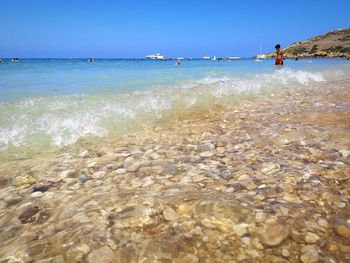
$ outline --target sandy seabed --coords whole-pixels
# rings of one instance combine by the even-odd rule
[[[174,262],[178,263],[217,262],[350,262],[350,80],[339,82],[328,82],[244,101],[235,107],[190,113],[164,125],[133,134],[106,139],[96,143],[81,142],[75,147],[64,149],[49,156],[41,156],[20,160],[8,160],[0,165],[0,262]]]

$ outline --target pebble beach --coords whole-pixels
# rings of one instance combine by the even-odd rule
[[[100,138],[94,144],[83,140],[73,147],[68,146],[52,153],[33,157],[6,161],[0,164],[0,262],[86,262],[90,263],[125,262],[165,262],[174,263],[221,262],[229,263],[240,262],[350,262],[350,78],[344,78],[340,81],[334,80],[244,99],[233,106],[183,113],[164,123],[159,121],[139,132]]]

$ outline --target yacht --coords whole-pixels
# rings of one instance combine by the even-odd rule
[[[215,55],[211,60],[216,61],[217,59]]]
[[[157,53],[155,54],[148,55],[147,54],[146,59],[157,60],[165,60],[166,58],[162,55],[159,53]]]
[[[257,55],[256,56],[255,62],[262,62],[263,59],[266,59],[266,55],[264,54],[262,54],[262,41],[260,44],[260,53]]]
[[[266,55],[264,54],[259,54],[255,57],[258,59],[262,59],[260,60],[265,59],[266,59]]]
[[[209,56],[205,56],[201,58],[205,60],[210,60],[210,57]]]
[[[242,58],[238,57],[228,57],[228,60],[239,60]]]
[[[177,60],[184,60],[184,58],[182,57],[178,57]]]

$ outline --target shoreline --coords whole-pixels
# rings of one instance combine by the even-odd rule
[[[322,259],[331,262],[345,262],[350,260],[350,181],[350,105],[350,81],[340,82],[329,82],[266,97],[247,100],[232,108],[187,117],[183,116],[178,120],[140,135],[117,137],[115,142],[89,146],[78,152],[61,150],[62,154],[45,163],[45,159],[16,161],[1,172],[0,219],[1,243],[0,260],[10,259],[16,262],[129,262],[219,262],[315,262]]]

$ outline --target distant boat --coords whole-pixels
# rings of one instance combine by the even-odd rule
[[[216,61],[217,59],[215,55],[211,60]]]
[[[266,55],[262,54],[262,41],[260,44],[260,53],[257,55],[256,56],[255,62],[262,62],[262,60],[266,58]]]
[[[208,56],[205,56],[201,58],[205,60],[209,60],[212,59]]]
[[[184,58],[182,57],[178,57],[177,60],[184,60]]]
[[[157,60],[166,60],[166,58],[162,55],[160,53],[156,53],[156,54],[147,55],[146,58],[146,59]]]
[[[94,62],[94,59],[90,58],[88,60],[89,64],[90,63]]]
[[[231,60],[239,60],[242,58],[240,57],[236,57],[238,56],[234,57],[229,57],[226,59]]]
[[[18,58],[15,58],[11,59],[11,62],[19,62],[19,59]]]
[[[3,61],[4,60],[0,59],[0,63],[3,63]]]

